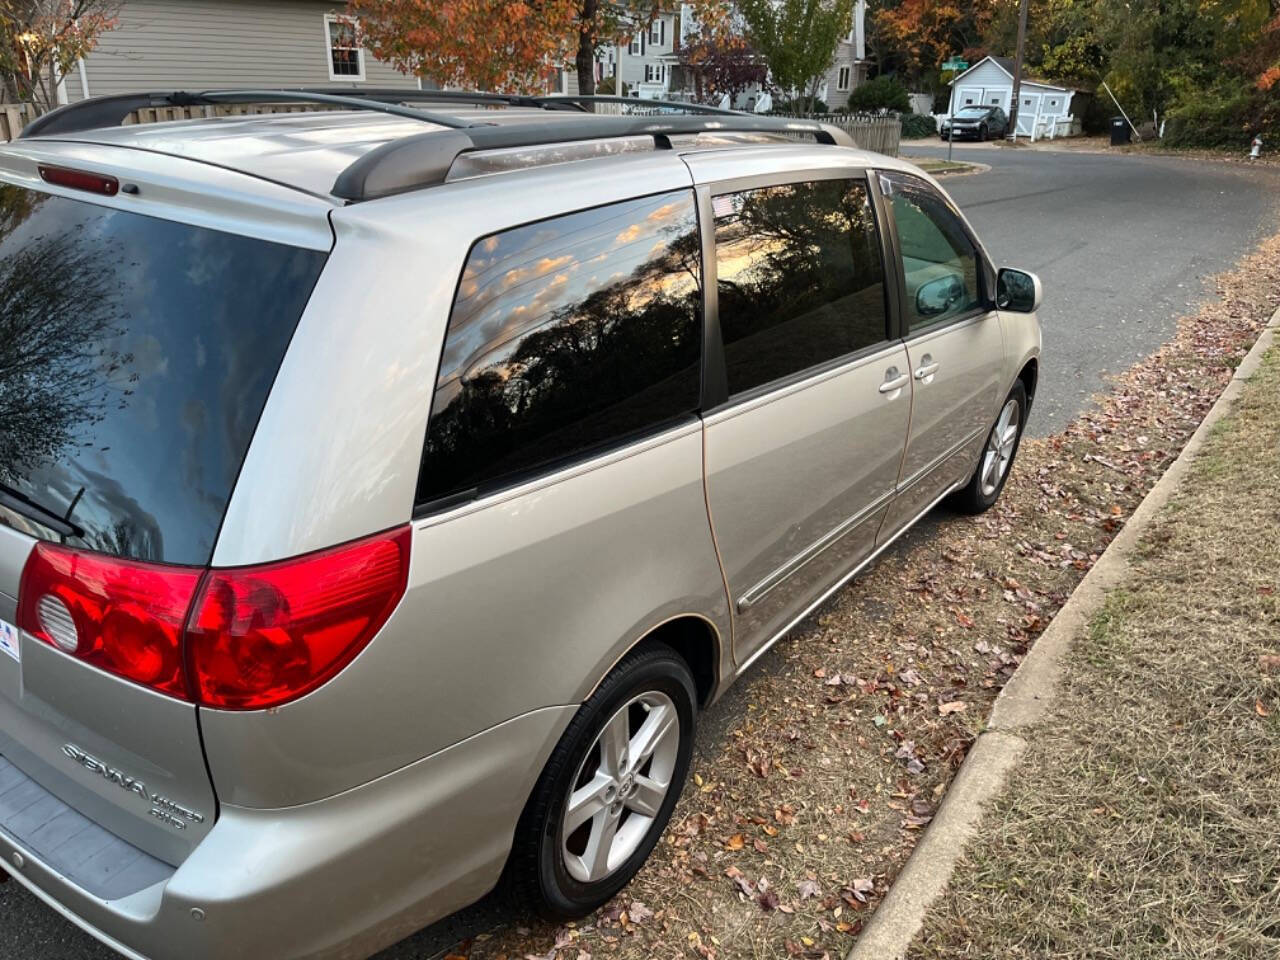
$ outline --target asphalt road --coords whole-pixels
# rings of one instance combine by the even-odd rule
[[[1280,226],[1280,168],[1177,158],[955,145],[955,159],[991,164],[990,172],[947,177],[942,181],[972,223],[995,262],[1039,273],[1044,287],[1042,373],[1028,430],[1041,435],[1059,431],[1104,385],[1104,374],[1122,371],[1171,337],[1177,317],[1206,294],[1204,279],[1232,265],[1264,235]],[[946,157],[946,146],[907,144],[904,156]]]
[[[968,216],[997,262],[1035,271],[1045,283],[1044,342],[1041,378],[1029,430],[1040,435],[1055,432],[1086,406],[1108,372],[1118,372],[1155,349],[1172,334],[1176,318],[1206,294],[1204,278],[1231,266],[1266,232],[1277,228],[1280,169],[1178,159],[956,146],[956,158],[990,164],[988,173],[948,177],[944,183]],[[12,882],[0,884],[0,959],[105,960],[115,956]],[[421,960],[452,945],[459,938],[494,927],[508,914],[502,903],[491,898],[384,951],[376,960]],[[699,732],[700,748],[712,750],[741,707],[732,691],[705,716]],[[903,151],[908,156],[945,156],[946,147],[909,144]],[[773,670],[773,659],[765,656],[755,670]]]

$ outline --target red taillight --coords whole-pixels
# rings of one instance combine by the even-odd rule
[[[108,196],[115,196],[119,189],[119,181],[116,177],[85,171],[40,164],[38,168],[40,175],[45,182],[74,189],[92,192]]]
[[[176,697],[188,698],[182,654],[182,627],[203,570],[121,560],[44,543],[37,543],[23,571],[17,617],[18,625],[32,635],[102,669]]]
[[[406,528],[293,560],[259,567],[210,571],[201,588],[187,631],[187,654],[193,689],[200,704],[227,709],[261,709],[293,700],[320,686],[348,664],[380,629],[403,595],[407,580],[411,528]]]
[[[383,625],[403,595],[407,582],[411,529],[406,527],[364,540],[287,561],[256,567],[210,570],[128,561],[45,543],[36,544],[22,574],[17,624],[31,635],[100,668],[169,695],[224,709],[263,709],[296,699],[324,684],[352,660]]]

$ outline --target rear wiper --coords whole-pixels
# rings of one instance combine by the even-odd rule
[[[54,531],[64,537],[84,538],[85,529],[72,522],[65,516],[43,505],[9,485],[0,482],[0,505],[24,516]]]

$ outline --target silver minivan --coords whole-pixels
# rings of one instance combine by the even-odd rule
[[[907,163],[859,150],[834,126],[655,104],[638,117],[612,101],[369,90],[143,94],[86,101],[44,116],[0,152],[0,865],[53,908],[127,957],[364,957],[503,884],[544,916],[581,916],[619,892],[654,847],[685,781],[698,714],[777,640],[942,500],[978,513],[1000,496],[1037,386],[1040,284],[1030,273],[996,268],[939,184]],[[220,116],[228,103],[305,102],[311,112]],[[205,111],[206,118],[121,125],[136,110]]]

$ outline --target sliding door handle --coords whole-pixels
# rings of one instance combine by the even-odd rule
[[[906,386],[910,381],[910,376],[904,373],[899,374],[895,368],[891,368],[887,375],[887,379],[879,385],[878,390],[880,394],[892,394]]]
[[[929,383],[939,368],[939,363],[934,361],[931,354],[925,353],[921,359],[921,365],[914,370],[914,375],[915,379],[924,383]]]

